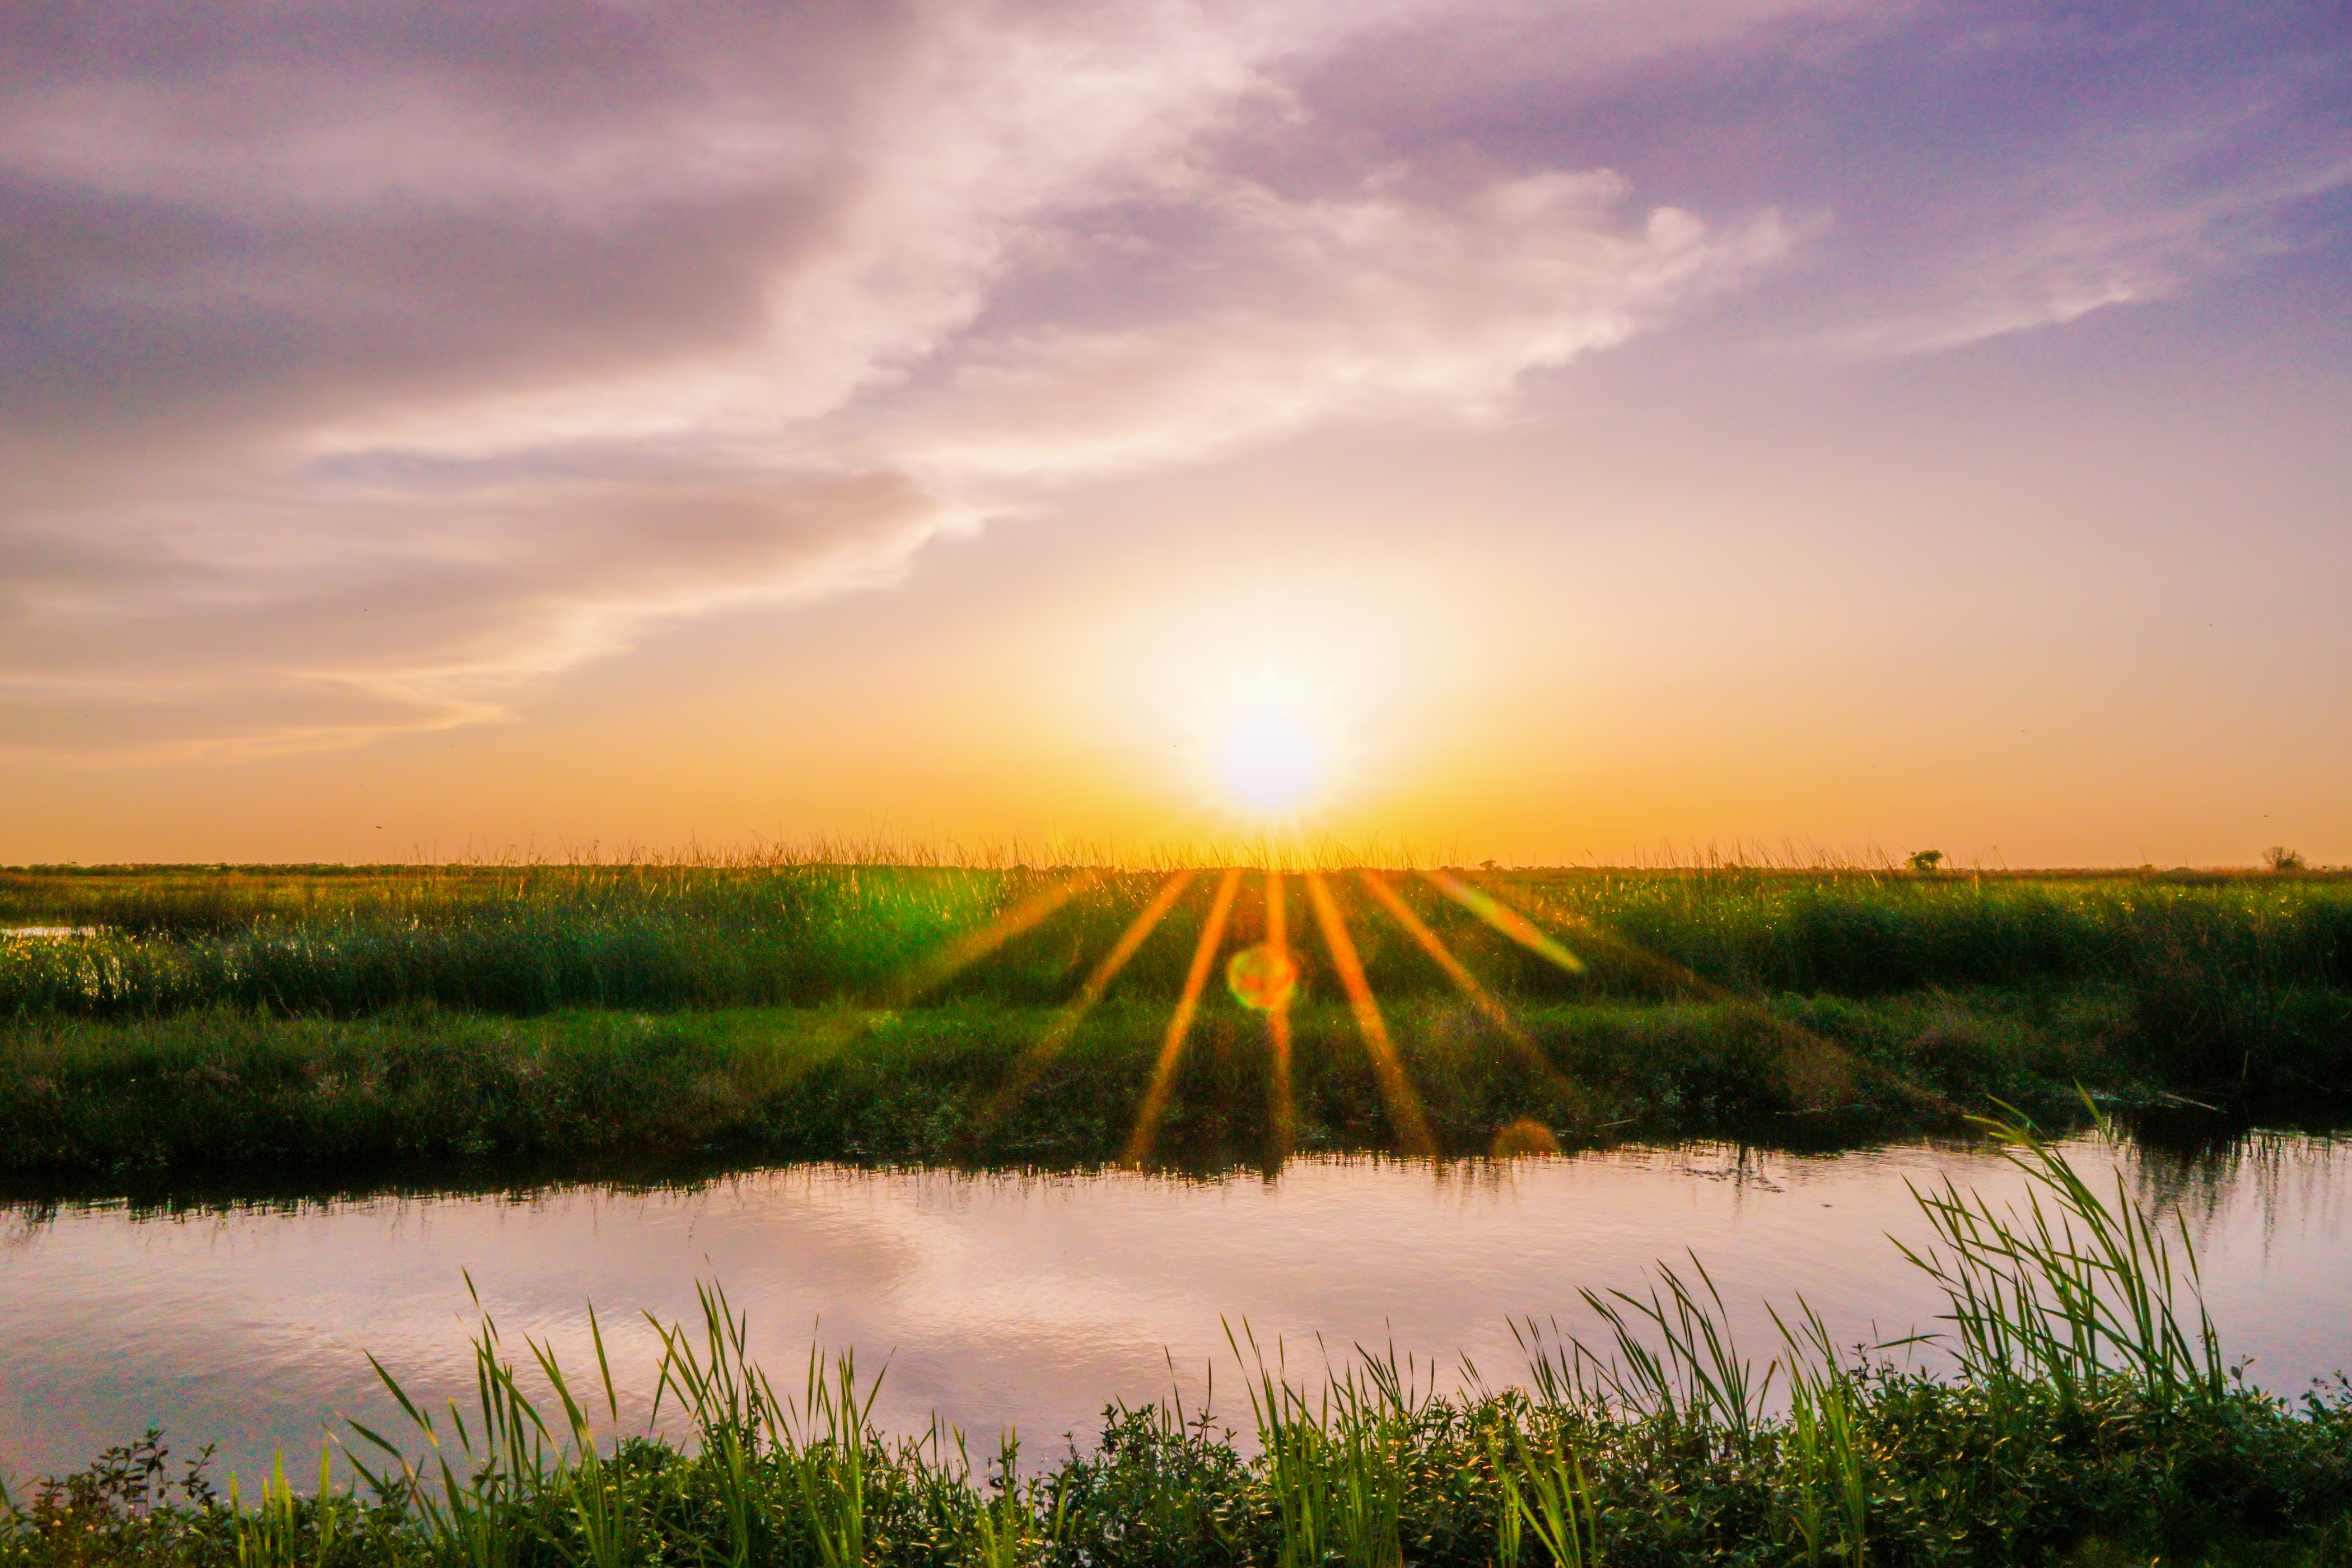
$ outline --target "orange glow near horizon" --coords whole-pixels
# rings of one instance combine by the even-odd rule
[[[1356,866],[1660,867],[1731,858],[1864,868],[1933,850],[1948,868],[2258,868],[2268,847],[2352,868],[2352,622],[2331,584],[2352,580],[2352,321],[2339,28],[2256,24],[2216,48],[2200,7],[2126,5],[1955,55],[1941,7],[1812,1],[1612,7],[1606,26],[1537,28],[1523,0],[1360,5],[1269,0],[1240,26],[1203,5],[626,5],[631,72],[607,69],[564,5],[521,6],[497,28],[409,28],[388,48],[365,7],[308,6],[301,48],[275,48],[240,5],[78,6],[168,18],[184,50],[144,47],[148,26],[16,37],[0,180],[39,196],[48,233],[109,237],[7,281],[19,317],[0,396],[0,866],[431,865],[768,850],[940,867],[1322,867],[1351,916],[1382,919],[1335,874]],[[1828,100],[1888,130],[1906,180],[1814,122]],[[1769,82],[1744,104],[1738,173],[1722,166],[1721,80]],[[2064,116],[2006,112],[2018,79],[2066,81]],[[1802,16],[1823,47],[1791,52],[1775,18]],[[1951,113],[1904,112],[1930,77]]]

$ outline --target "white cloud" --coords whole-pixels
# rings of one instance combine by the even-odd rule
[[[16,296],[41,312],[41,384],[0,387],[15,414],[0,547],[0,745],[49,756],[180,758],[352,744],[378,733],[495,720],[532,683],[625,645],[647,620],[891,583],[932,533],[988,504],[996,480],[1192,458],[1338,416],[1490,416],[1526,373],[1617,342],[1778,254],[1783,239],[1769,216],[1716,228],[1672,209],[1632,216],[1624,183],[1602,171],[1510,172],[1437,190],[1397,168],[1281,194],[1220,162],[1248,125],[1286,113],[1286,76],[1343,43],[1456,7],[1396,3],[1021,5],[1007,2],[657,26],[596,8],[547,14],[541,37],[468,21],[418,40],[327,12],[311,51],[228,26],[142,73],[112,57],[26,62],[0,121],[0,198],[39,237]],[[1149,268],[1102,224],[1150,218]]]
[[[788,603],[897,581],[912,552],[943,520],[940,509],[898,473],[873,472],[545,478],[520,485],[484,478],[394,491],[344,483],[277,499],[216,498],[174,518],[149,509],[137,527],[107,518],[140,570],[101,570],[123,555],[89,554],[58,593],[27,595],[0,623],[0,728],[15,750],[46,755],[164,760],[236,756],[356,743],[382,732],[444,728],[509,716],[509,701],[537,680],[625,646],[646,619],[740,605]]]
[[[1873,357],[1942,352],[2009,334],[2070,323],[2105,308],[2175,298],[2200,283],[2288,248],[2281,223],[2298,205],[2352,185],[2352,141],[2342,134],[2282,135],[2300,113],[2297,95],[2269,89],[2224,95],[2161,123],[2135,116],[2042,153],[2047,165],[1992,194],[1955,192],[1945,221],[1965,219],[1962,232],[1929,231],[1916,241],[1916,260],[1901,279],[1881,280],[1864,301],[1847,304],[1851,319],[1808,340],[1832,352]],[[2230,171],[2223,183],[2210,177],[2216,167]]]
[[[1392,169],[1346,195],[1293,201],[1243,181],[1216,183],[1193,209],[1201,221],[1171,252],[1150,258],[1121,245],[1092,263],[1129,268],[1148,291],[1155,269],[1187,275],[1166,310],[1092,331],[1046,325],[970,342],[906,443],[919,466],[964,479],[1055,473],[1190,458],[1339,416],[1477,419],[1501,413],[1522,375],[1622,342],[1675,308],[1781,255],[1787,236],[1769,213],[1719,233],[1671,207],[1627,222],[1624,182],[1605,171],[1502,178],[1465,192],[1415,193],[1407,170]]]

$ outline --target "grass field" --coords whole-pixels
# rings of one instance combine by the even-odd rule
[[[2218,1105],[2318,1100],[2352,1091],[2352,880],[2329,875],[1920,875],[1740,868],[1319,876],[849,865],[646,863],[571,867],[32,868],[0,873],[0,923],[76,932],[0,939],[0,1171],[119,1173],[257,1164],[708,1152],[757,1157],[1004,1160],[1254,1159],[1294,1146],[1483,1152],[1500,1135],[1580,1139],[1751,1128],[1798,1140],[1876,1131],[1985,1107],[2068,1101],[2077,1083],[2130,1100],[2178,1096]],[[1297,961],[1296,996],[1272,1013],[1244,1005],[1223,981],[1233,953],[1275,940]]]
[[[1236,1435],[1211,1413],[1113,1408],[1097,1445],[1043,1456],[1007,1433],[975,1462],[959,1434],[891,1436],[870,1421],[875,1377],[816,1357],[782,1394],[745,1358],[746,1328],[720,1295],[706,1290],[704,1321],[664,1328],[663,1432],[621,1434],[609,1371],[562,1365],[544,1346],[481,1328],[473,1408],[419,1409],[380,1368],[413,1425],[389,1435],[353,1426],[341,1437],[362,1479],[339,1489],[323,1468],[235,1480],[173,1467],[153,1434],[77,1473],[26,1487],[0,1514],[0,1564],[178,1563],[244,1568],[692,1563],[1018,1568],[1664,1568],[1667,1565],[2227,1564],[2327,1568],[2352,1561],[2352,1391],[2340,1384],[2290,1404],[2239,1383],[2196,1292],[2194,1262],[2163,1222],[2012,1125],[1990,1129],[2031,1184],[2032,1212],[1997,1210],[1951,1188],[1919,1195],[1937,1244],[1913,1259],[1943,1291],[1941,1375],[1902,1365],[1892,1345],[1843,1350],[1800,1307],[1760,1354],[1735,1347],[1702,1268],[1660,1269],[1647,1290],[1586,1294],[1603,1328],[1591,1344],[1526,1324],[1527,1369],[1514,1385],[1453,1398],[1435,1394],[1431,1369],[1370,1353],[1311,1393],[1285,1376],[1286,1352],[1233,1330],[1249,1382]]]

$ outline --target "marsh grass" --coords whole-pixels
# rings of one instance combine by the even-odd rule
[[[2118,1371],[2157,1402],[2217,1397],[2227,1378],[2217,1332],[2203,1307],[2201,1283],[2183,1217],[2173,1216],[2178,1256],[2158,1221],[2128,1197],[2118,1172],[2113,1202],[2103,1201],[2069,1162],[2018,1122],[1985,1122],[2004,1160],[2028,1182],[2028,1205],[1997,1212],[1989,1202],[1947,1181],[1941,1191],[1912,1192],[1938,1240],[1924,1253],[1903,1248],[1906,1259],[1937,1283],[1949,1303],[1948,1331],[1934,1337],[1952,1348],[1966,1376],[1980,1384],[2021,1377],[2047,1384],[2066,1397]],[[2183,1296],[2195,1305],[2195,1323],[2182,1321]]]
[[[97,1171],[721,1151],[758,1157],[1103,1160],[1126,1145],[1150,1068],[1138,1058],[1177,1005],[1219,879],[1197,877],[1176,897],[1159,870],[770,861],[356,868],[41,870],[0,872],[0,920],[96,929],[80,936],[0,939],[0,1170]],[[1356,994],[1306,927],[1297,934],[1300,1146],[1389,1146],[1398,1085],[1366,1077],[1355,1038],[1369,997],[1441,1150],[1475,1150],[1523,1117],[1564,1138],[1721,1131],[1773,1116],[1881,1132],[2004,1101],[2046,1109],[2078,1082],[2111,1095],[2253,1103],[2352,1091],[2352,882],[2328,876],[2002,878],[1718,867],[1652,872],[1464,873],[1575,957],[1572,969],[1510,939],[1424,879],[1319,879],[1363,973]],[[1264,1022],[1210,984],[1158,1149],[1184,1161],[1265,1144]],[[1265,937],[1265,883],[1249,875],[1231,904],[1223,952]],[[1136,916],[1167,898],[1167,918],[1145,930]]]
[[[512,1019],[412,1007],[342,1021],[218,1009],[130,1021],[50,1019],[18,1025],[0,1052],[0,1171],[132,1180],[158,1173],[370,1170],[415,1179],[488,1161],[600,1163],[654,1158],[1087,1163],[1117,1159],[1146,1100],[1167,1020],[1156,1003],[1109,999],[1085,1016],[1009,1100],[1001,1089],[1036,1041],[1066,1026],[1059,1011],[960,1001],[915,1009],[761,1008],[660,1015],[583,1010]],[[1804,1142],[1922,1122],[1917,1085],[1955,1101],[1984,1096],[2060,1106],[2076,1082],[2130,1088],[2131,1068],[2105,1047],[2123,1000],[2053,1013],[2030,994],[1826,1004],[1535,1002],[1516,1012],[1526,1039],[1554,1070],[1531,1074],[1473,1009],[1449,998],[1413,998],[1386,1008],[1398,1052],[1444,1151],[1484,1154],[1524,1121],[1571,1144],[1630,1136],[1768,1131]],[[1229,997],[1210,996],[1159,1108],[1155,1157],[1178,1166],[1256,1162],[1268,1143],[1265,1025]],[[1391,1134],[1381,1089],[1345,1005],[1308,1004],[1292,1016],[1297,1147],[1311,1151],[1386,1146]],[[1826,1086],[1811,1067],[1823,1044],[1855,1070]]]
[[[679,1431],[622,1436],[602,1327],[591,1321],[594,1373],[577,1381],[542,1342],[514,1355],[487,1317],[474,1342],[474,1407],[426,1411],[378,1367],[411,1427],[404,1435],[352,1428],[353,1481],[297,1495],[278,1464],[253,1505],[195,1482],[180,1500],[163,1496],[160,1444],[115,1454],[8,1507],[0,1561],[35,1564],[134,1561],[336,1568],[343,1564],[753,1564],[1312,1565],[1627,1568],[1669,1563],[2345,1563],[2352,1543],[2352,1397],[2310,1395],[2297,1408],[2216,1374],[2219,1344],[2196,1301],[2186,1240],[2118,1189],[2110,1200],[2021,1123],[1991,1128],[2035,1188],[2017,1207],[1920,1194],[1942,1260],[1909,1254],[1944,1289],[1948,1374],[1899,1367],[1869,1346],[1841,1353],[1802,1304],[1760,1363],[1735,1346],[1703,1268],[1661,1272],[1652,1290],[1588,1297],[1613,1308],[1596,1343],[1533,1336],[1524,1385],[1444,1397],[1426,1368],[1362,1351],[1311,1390],[1290,1381],[1283,1352],[1236,1328],[1233,1346],[1251,1368],[1249,1441],[1171,1405],[1110,1409],[1099,1442],[1024,1475],[1008,1433],[991,1473],[974,1468],[961,1434],[891,1436],[871,1419],[879,1374],[813,1354],[795,1397],[782,1397],[746,1353],[746,1323],[714,1286],[696,1323],[656,1326],[664,1350],[654,1404]]]
[[[570,1005],[666,1007],[866,1000],[946,942],[1054,884],[1079,878],[1083,886],[1052,919],[940,984],[943,995],[1048,1004],[1064,999],[1166,879],[1153,871],[835,865],[698,866],[648,864],[259,871],[0,871],[0,923],[100,928],[89,937],[0,943],[0,1006],[15,1012],[149,1016],[219,1002],[342,1017],[412,1001],[516,1015]],[[1511,995],[1653,997],[1700,994],[1694,984],[1747,994],[1874,995],[1928,988],[2099,983],[2226,990],[2237,1009],[2273,1013],[2293,993],[2352,984],[2352,880],[2337,878],[1998,878],[1733,869],[1707,871],[1496,873],[1479,880],[1575,949],[1586,970],[1571,973],[1502,939],[1414,878],[1395,879],[1394,889],[1492,989]],[[1449,991],[1449,978],[1344,879],[1333,878],[1374,989],[1382,998]],[[1211,892],[1200,878],[1118,982],[1134,994],[1172,999]],[[1263,926],[1262,897],[1253,876],[1234,911],[1237,941]],[[1335,977],[1311,962],[1307,982],[1337,995]]]

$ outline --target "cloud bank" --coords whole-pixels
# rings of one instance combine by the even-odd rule
[[[651,619],[889,585],[939,530],[968,526],[1042,481],[1202,458],[1336,419],[1476,421],[1508,413],[1528,380],[1822,258],[1875,199],[1866,162],[1790,142],[1717,183],[1673,177],[1671,127],[1706,121],[1725,72],[1771,60],[1917,62],[1924,52],[2042,60],[2057,45],[1892,9],[1796,0],[1658,6],[1418,0],[952,0],[694,7],[550,0],[467,8],[163,1],[12,12],[0,40],[0,746],[58,758],[236,757],[497,719],[536,683],[619,647]],[[2243,171],[2200,165],[2303,107],[2308,90],[2265,66],[2152,137],[2121,110],[2034,130],[2035,180],[1937,146],[1970,216],[1959,237],[1937,231],[1933,204],[1877,203],[1907,247],[1905,289],[1837,289],[1843,318],[1791,317],[1812,339],[1877,353],[1933,350],[2173,289],[2278,239],[2276,215],[2343,185],[2347,166],[2326,121]],[[1649,139],[1610,132],[1610,105],[1633,93],[1655,118]],[[2093,203],[2065,171],[2126,170]]]

